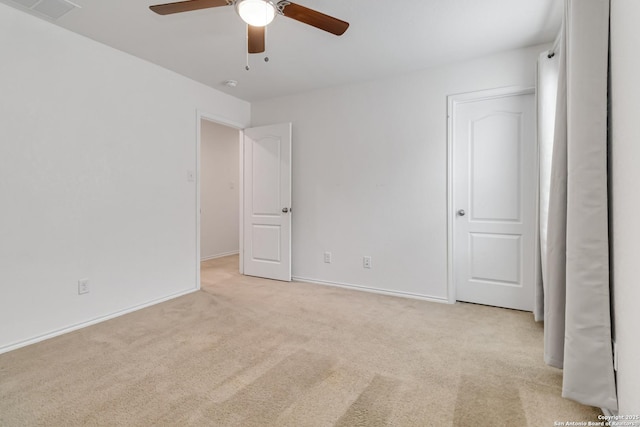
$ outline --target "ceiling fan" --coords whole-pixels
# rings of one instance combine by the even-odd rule
[[[153,5],[149,7],[153,12],[163,15],[223,6],[234,6],[238,14],[247,25],[248,53],[260,53],[265,51],[265,28],[274,18],[278,14],[298,21],[339,36],[347,30],[349,23],[314,10],[285,0],[276,1],[272,0],[189,0],[163,4]]]

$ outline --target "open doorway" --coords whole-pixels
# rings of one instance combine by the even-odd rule
[[[212,286],[219,280],[226,278],[231,274],[240,274],[239,250],[241,246],[240,237],[240,196],[241,192],[240,169],[240,130],[199,116],[200,168],[199,172],[200,216],[199,250],[200,254],[200,287]]]

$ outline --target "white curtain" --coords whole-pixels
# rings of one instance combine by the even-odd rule
[[[614,410],[617,406],[612,350],[609,283],[607,165],[607,87],[609,0],[566,0],[563,28],[553,59],[541,54],[538,75],[540,170],[540,232],[543,291],[537,300],[536,315],[545,319],[545,362],[563,370],[563,396],[586,404]],[[555,86],[555,98],[552,93]]]
[[[539,157],[539,186],[541,190],[539,195],[540,241],[541,274],[542,280],[536,290],[535,321],[545,320],[544,309],[544,286],[547,282],[547,236],[549,204],[549,191],[551,184],[551,165],[555,126],[556,105],[557,99],[559,67],[559,52],[554,53],[542,52],[538,58],[537,87],[537,114]],[[556,46],[560,45],[558,39]]]

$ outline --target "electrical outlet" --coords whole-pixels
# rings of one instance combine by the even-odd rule
[[[332,256],[331,252],[324,252],[324,262],[327,263],[331,263],[332,261]]]
[[[89,293],[89,280],[87,279],[80,279],[78,282],[78,294],[80,295]]]
[[[363,257],[363,267],[367,269],[371,269],[372,267],[372,260],[370,256],[367,256]]]

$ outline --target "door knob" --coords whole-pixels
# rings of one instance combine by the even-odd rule
[[[462,209],[461,209],[457,212],[458,216],[465,216],[466,212]]]
[[[283,213],[285,213],[289,212],[289,209],[286,207],[285,206],[282,210]]]

